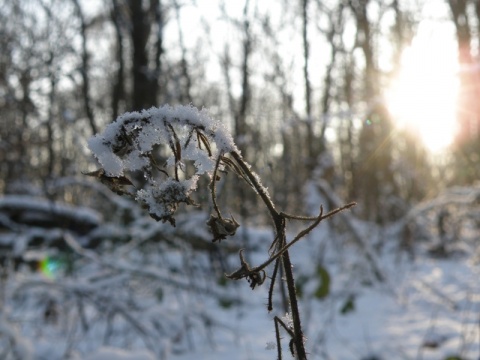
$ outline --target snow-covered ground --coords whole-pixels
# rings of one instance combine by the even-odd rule
[[[275,359],[277,351],[266,345],[275,342],[273,316],[286,316],[280,297],[274,296],[274,310],[268,314],[266,307],[268,282],[252,291],[246,281],[225,282],[217,259],[211,253],[194,251],[176,238],[175,229],[143,217],[119,233],[131,241],[115,246],[110,240],[95,250],[82,248],[86,236],[67,232],[62,233],[72,251],[69,256],[75,256],[74,268],[67,268],[68,261],[58,256],[48,272],[21,267],[14,271],[11,263],[3,262],[0,292],[0,359],[36,359],[134,360],[166,359],[177,360],[206,359]],[[301,313],[311,359],[359,360],[388,359],[480,359],[480,289],[478,255],[478,229],[475,225],[476,201],[469,203],[469,211],[462,211],[465,201],[449,208],[450,214],[445,243],[446,251],[438,253],[438,207],[453,203],[437,201],[434,206],[420,205],[412,217],[386,228],[361,222],[354,218],[354,212],[340,215],[338,219],[323,223],[305,239],[294,246],[291,255],[298,286],[301,291]],[[269,228],[248,228],[246,234],[253,249],[248,254],[250,264],[257,264],[264,260],[272,236]],[[208,236],[203,228],[206,214],[179,219],[178,229],[197,237]],[[1,233],[0,246],[16,240],[12,234],[22,234],[23,250],[40,230],[32,226]],[[412,236],[424,236],[403,248],[405,221],[414,221]],[[95,236],[118,237],[111,224],[104,224],[92,232]],[[225,265],[230,272],[238,265],[238,253],[227,251]],[[244,232],[240,231],[236,236],[217,245],[226,249],[239,242]],[[284,359],[290,358],[287,337],[284,333]],[[329,282],[321,295],[317,292],[326,275]],[[456,227],[460,222],[456,214],[471,214],[463,218],[460,232]],[[375,276],[375,269],[381,271],[382,281]],[[177,243],[176,247],[166,243],[165,238]],[[460,234],[461,238],[447,238],[452,234]],[[461,193],[454,193],[458,201]],[[345,222],[351,222],[347,231]]]
[[[463,359],[480,359],[480,294],[479,267],[468,256],[454,259],[438,259],[420,255],[414,260],[388,253],[378,259],[380,267],[387,273],[387,282],[371,284],[352,281],[352,274],[341,272],[348,271],[345,258],[343,265],[326,262],[326,267],[331,271],[332,289],[327,299],[319,300],[312,295],[302,298],[304,322],[307,330],[307,343],[311,359],[336,359],[340,360],[361,359],[446,359],[451,355]],[[245,282],[241,287],[242,295],[249,299],[248,304],[231,312],[219,311],[217,315],[220,321],[234,324],[235,334],[219,336],[226,341],[213,347],[200,342],[194,352],[171,356],[174,359],[185,360],[202,358],[207,359],[276,359],[276,351],[267,349],[267,344],[274,341],[273,316],[266,313],[265,304],[267,296],[265,287],[251,291]],[[300,271],[310,272],[308,268],[315,269],[314,265],[304,263],[305,257],[311,256],[319,234],[312,234],[309,243],[293,252],[292,256]],[[344,310],[348,300],[352,300],[350,310]],[[351,271],[355,271],[356,265],[350,262]],[[286,349],[285,358],[290,358]]]

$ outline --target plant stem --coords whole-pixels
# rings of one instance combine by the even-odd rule
[[[298,358],[301,360],[306,360],[307,358],[303,340],[303,332],[301,328],[301,324],[293,273],[293,268],[290,259],[288,249],[282,254],[282,260],[286,278],[288,295],[292,314],[293,326],[293,339]],[[285,232],[286,228],[285,217],[275,209],[275,206],[266,192],[264,187],[259,183],[257,177],[254,175],[249,167],[238,153],[234,151],[230,153],[239,166],[246,175],[268,209],[275,225],[276,235],[279,239],[278,249],[282,249],[286,244],[286,236]]]
[[[294,335],[293,339],[298,358],[298,359],[303,360],[307,359],[303,338],[303,332],[301,326],[300,314],[299,312],[293,272],[293,267],[290,259],[288,249],[282,255],[282,260],[287,286],[288,296],[292,315],[293,325],[293,331]],[[284,247],[286,242],[285,233],[285,219],[279,214],[277,214],[274,219],[276,229],[281,232],[281,240],[278,246],[280,248]]]
[[[303,332],[301,326],[300,314],[299,313],[296,293],[294,280],[293,273],[292,269],[293,267],[290,261],[289,252],[285,251],[286,252],[282,255],[289,297],[292,314],[293,324],[294,337],[294,341],[298,359],[303,360],[307,359],[306,353],[304,345],[304,341]]]

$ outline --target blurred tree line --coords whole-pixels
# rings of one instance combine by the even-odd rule
[[[86,139],[124,112],[166,104],[189,104],[209,108],[213,117],[221,119],[230,127],[243,154],[259,173],[280,206],[291,213],[302,210],[307,180],[322,178],[343,198],[357,201],[363,218],[381,223],[397,219],[413,204],[441,187],[456,183],[471,184],[480,176],[480,130],[478,45],[480,41],[480,2],[473,0],[444,0],[451,17],[438,21],[452,21],[456,30],[459,53],[461,90],[458,119],[461,129],[450,157],[441,164],[433,163],[416,135],[396,128],[383,96],[390,82],[399,71],[402,52],[414,38],[419,23],[422,2],[366,0],[303,0],[270,2],[246,0],[240,2],[180,0],[1,0],[0,15],[0,194],[37,193],[68,202],[89,204],[81,189],[53,190],[51,184],[62,178],[80,175],[80,171],[93,170],[93,162],[85,146]],[[238,201],[244,217],[256,200],[231,177],[222,190]]]

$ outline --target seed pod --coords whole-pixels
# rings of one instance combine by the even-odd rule
[[[231,236],[235,234],[237,229],[240,225],[232,216],[231,219],[227,219],[221,218],[211,215],[209,219],[206,223],[212,233],[214,237],[212,241],[214,242],[218,240],[219,241],[226,239],[226,236]]]

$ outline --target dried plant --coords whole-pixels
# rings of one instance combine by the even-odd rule
[[[216,184],[220,179],[219,173],[231,171],[243,179],[258,195],[270,214],[274,229],[274,236],[266,260],[260,265],[252,266],[245,260],[243,248],[239,254],[241,267],[225,277],[235,280],[246,278],[252,289],[263,284],[269,278],[268,312],[273,309],[273,291],[275,282],[279,275],[279,268],[283,266],[291,314],[288,323],[277,317],[274,318],[278,353],[278,359],[283,358],[280,343],[280,325],[290,336],[289,348],[292,355],[299,359],[306,359],[305,343],[298,306],[292,263],[289,254],[289,248],[310,233],[321,221],[355,205],[351,203],[324,214],[322,205],[318,216],[310,217],[291,215],[277,210],[261,180],[241,155],[234,143],[232,137],[222,123],[211,119],[206,110],[200,111],[191,106],[163,107],[137,112],[125,113],[98,135],[89,140],[89,146],[101,165],[101,169],[86,174],[97,178],[117,194],[133,198],[149,211],[150,216],[158,221],[167,221],[175,226],[175,213],[180,203],[196,206],[190,195],[196,190],[199,177],[204,174],[210,177],[210,190],[213,212],[206,224],[213,235],[213,242],[224,240],[235,233],[240,224],[231,216],[227,218],[223,216],[217,204]],[[287,220],[312,222],[291,240],[287,242],[286,226]],[[169,148],[171,153],[162,166],[158,165],[155,159],[157,149],[163,147]],[[132,179],[132,173],[141,173],[146,181],[140,186],[136,187]],[[186,162],[192,162],[195,169],[194,175],[187,176]],[[273,263],[273,273],[267,277],[267,267]]]

